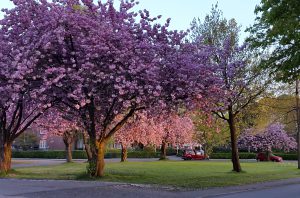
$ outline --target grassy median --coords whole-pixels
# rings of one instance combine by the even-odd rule
[[[153,184],[189,188],[200,188],[247,184],[289,178],[300,177],[300,170],[296,169],[296,163],[248,162],[242,163],[243,172],[237,173],[230,171],[232,167],[231,162],[207,161],[155,161],[153,162],[136,162],[114,163],[107,163],[105,168],[106,174],[104,178],[97,179],[103,181],[111,181],[144,184]],[[14,178],[41,179],[62,179],[87,180],[91,179],[85,173],[87,163],[65,163],[60,165],[22,168],[17,168],[6,177]]]

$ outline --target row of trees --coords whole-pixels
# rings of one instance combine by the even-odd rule
[[[130,10],[137,3],[133,2],[121,2],[119,10],[115,9],[112,1],[95,4],[90,1],[79,1],[73,0],[54,2],[29,0],[31,1],[14,1],[16,7],[11,10],[7,10],[0,29],[1,57],[0,86],[2,95],[0,105],[0,170],[6,172],[10,169],[11,159],[11,143],[40,117],[53,111],[57,111],[78,127],[82,127],[88,133],[91,155],[89,171],[92,176],[102,176],[104,172],[104,158],[105,146],[109,139],[138,111],[147,111],[151,114],[176,111],[178,106],[189,108],[193,106],[209,109],[211,105],[207,102],[221,91],[217,77],[213,71],[217,67],[210,59],[212,53],[216,52],[215,48],[204,45],[196,45],[184,41],[185,32],[168,31],[169,21],[162,25],[156,23],[156,18],[151,18],[146,10],[135,13]],[[141,19],[136,23],[138,14]]]
[[[191,144],[195,142],[193,139],[194,130],[194,126],[192,120],[187,116],[180,116],[177,114],[168,114],[166,115],[159,115],[155,117],[148,117],[145,115],[141,115],[125,125],[124,127],[117,132],[114,138],[117,142],[121,143],[122,147],[122,157],[121,161],[125,161],[127,157],[126,148],[135,142],[141,143],[145,146],[155,146],[161,145],[161,159],[166,159],[166,151],[169,144],[180,146],[182,147],[185,144]]]
[[[156,21],[162,16],[152,17],[146,9],[137,13],[131,10],[137,3],[133,1],[122,1],[117,10],[111,0],[105,3],[82,0],[50,1],[38,0],[14,0],[15,8],[5,11],[6,15],[0,22],[0,89],[2,97],[0,99],[0,171],[6,172],[10,169],[11,159],[11,143],[34,123],[43,127],[55,128],[56,131],[65,132],[71,128],[84,130],[88,135],[89,151],[89,173],[93,176],[103,176],[105,146],[111,137],[119,131],[121,143],[132,142],[131,134],[135,133],[137,127],[147,127],[147,133],[162,134],[158,141],[163,145],[169,142],[177,141],[174,134],[188,136],[183,134],[183,129],[189,134],[190,121],[178,114],[182,109],[186,112],[198,110],[211,117],[211,113],[225,121],[230,131],[233,171],[241,172],[238,153],[237,134],[238,116],[265,91],[269,80],[260,72],[259,59],[252,52],[247,44],[240,46],[238,40],[239,27],[233,19],[228,21],[224,19],[221,12],[215,6],[203,22],[195,20],[192,24],[191,39],[187,40],[187,33],[168,30],[170,19],[163,25]],[[134,115],[147,115],[145,119]],[[175,128],[171,128],[169,123],[174,123]],[[133,139],[137,139],[140,135],[135,135]]]

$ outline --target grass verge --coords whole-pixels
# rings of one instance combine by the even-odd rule
[[[187,188],[198,188],[215,187],[235,185],[240,185],[282,179],[300,177],[300,170],[298,170],[295,163],[249,162],[242,163],[243,172],[237,173],[230,171],[232,167],[231,162],[207,161],[155,161],[153,162],[137,162],[115,163],[107,163],[105,170],[105,177],[96,179],[103,181],[126,182],[131,183],[164,185]],[[91,179],[85,173],[87,163],[64,163],[64,164],[52,166],[29,167],[23,168],[17,168],[6,176],[10,178],[40,179],[89,180]]]

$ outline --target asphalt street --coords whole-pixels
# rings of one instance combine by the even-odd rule
[[[8,179],[0,179],[0,198],[11,198],[9,197],[18,198],[87,198],[91,197],[110,198],[157,198],[161,197],[170,198],[180,198],[243,198],[300,198],[300,178],[295,179],[291,179],[257,184],[219,188],[213,188],[201,190],[192,190],[178,189],[159,186],[145,185],[140,185],[121,183],[106,182],[84,181],[49,180],[30,180]]]

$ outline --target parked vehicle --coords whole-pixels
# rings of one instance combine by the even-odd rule
[[[182,159],[187,160],[202,160],[209,159],[209,156],[203,153],[205,152],[201,151],[200,151],[189,149],[187,150],[186,150],[183,152]]]
[[[258,161],[267,161],[267,154],[263,152],[261,152],[257,154],[256,159]],[[276,156],[274,154],[270,154],[270,161],[277,162],[281,162],[283,161],[282,157]]]

